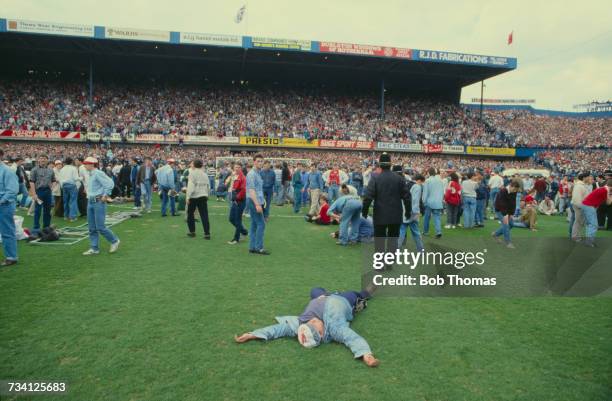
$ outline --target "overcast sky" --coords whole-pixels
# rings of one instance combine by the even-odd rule
[[[508,1],[476,0],[461,1],[443,0],[412,1],[386,0],[312,0],[306,1],[284,0],[177,0],[156,2],[140,0],[0,0],[0,16],[43,21],[196,32],[260,35],[282,38],[308,39],[475,53],[519,58],[517,70],[486,81],[485,98],[536,98],[536,107],[571,111],[574,104],[597,100],[611,100],[612,50],[612,7],[610,0],[512,0]],[[480,95],[480,83],[463,89],[462,101],[467,102]],[[237,11],[243,4],[248,4],[244,19],[239,25],[233,21]],[[514,44],[507,46],[507,36],[514,30]]]

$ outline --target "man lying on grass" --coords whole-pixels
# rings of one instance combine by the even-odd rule
[[[297,337],[301,345],[307,348],[312,348],[324,343],[334,341],[344,344],[353,352],[355,358],[361,358],[366,365],[372,367],[378,366],[379,362],[373,355],[367,342],[348,326],[354,315],[366,307],[366,300],[370,298],[370,293],[366,291],[357,292],[351,291],[330,294],[322,288],[312,288],[310,295],[311,299],[303,312],[300,316],[290,316],[276,317],[278,324],[258,329],[235,337],[235,342],[242,343],[256,339],[271,340],[283,337]]]

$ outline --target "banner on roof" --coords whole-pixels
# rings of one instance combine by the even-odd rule
[[[114,27],[105,27],[105,38],[110,39],[136,40],[141,41],[145,41],[170,42],[170,32],[168,31],[151,30],[143,29],[124,28]]]
[[[209,34],[201,33],[192,33],[180,32],[180,44],[193,44],[206,45],[223,46],[242,47],[242,37],[235,35]]]
[[[358,150],[363,149],[374,149],[374,142],[366,141],[361,141],[339,140],[326,140],[324,139],[319,141],[319,146],[322,147],[333,148],[356,149]]]
[[[374,56],[383,57],[397,58],[412,59],[412,50],[407,48],[403,48],[369,45],[365,45],[348,43],[328,42],[320,42],[320,52],[325,53],[332,53],[356,55]]]
[[[307,40],[279,39],[274,38],[258,37],[252,37],[251,40],[253,48],[265,48],[270,49],[289,50],[312,51],[312,42]]]
[[[0,133],[0,137],[7,139],[43,140],[56,140],[77,141],[81,140],[81,132],[61,131],[44,131],[22,130],[2,130]]]
[[[424,144],[423,147],[423,151],[426,153],[442,153],[442,145],[440,144]]]
[[[71,24],[61,23],[55,23],[14,19],[7,19],[7,31],[12,32],[34,33],[41,34],[88,37],[94,37],[94,27],[90,25]]]
[[[459,154],[460,154],[464,153],[465,149],[463,145],[442,145],[442,153]]]
[[[206,136],[184,136],[184,144],[215,144],[219,145],[240,144],[239,137],[228,137]]]
[[[483,155],[509,156],[515,156],[517,150],[513,148],[503,148],[487,147],[483,147],[467,146],[466,153],[470,154]]]
[[[424,147],[420,144],[401,143],[389,142],[376,142],[376,150],[388,151],[401,152],[422,152]]]
[[[516,59],[513,58],[479,55],[428,50],[415,50],[413,53],[414,60],[437,62],[460,64],[480,65],[497,67],[516,68]]]

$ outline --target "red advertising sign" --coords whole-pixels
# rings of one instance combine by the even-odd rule
[[[333,53],[372,56],[395,58],[412,59],[412,50],[407,48],[401,48],[370,45],[366,45],[332,42],[320,42],[320,52],[325,53]]]
[[[443,148],[441,144],[426,144],[422,146],[425,153],[442,153],[442,150]]]
[[[359,141],[337,140],[319,140],[319,147],[339,148],[354,149],[373,149],[374,145],[374,142],[364,141]]]
[[[9,137],[17,139],[38,139],[43,140],[47,139],[54,140],[81,140],[81,132],[59,131],[42,131],[20,130],[4,130],[0,132],[0,136],[5,137]]]

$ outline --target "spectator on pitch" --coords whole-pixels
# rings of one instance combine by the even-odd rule
[[[496,171],[492,171],[488,182],[490,197],[492,205],[494,210],[494,204],[496,196],[499,191],[504,185],[503,179]]]
[[[605,229],[611,232],[612,228],[612,207],[606,203],[602,203],[597,209],[597,214],[598,224],[600,229]],[[604,181],[600,182],[600,187],[604,185],[612,176],[612,171],[607,169],[604,173]]]
[[[63,206],[62,190],[61,185],[59,182],[59,174],[63,166],[62,160],[55,160],[53,169],[54,175],[54,182],[52,188],[52,192],[54,199],[54,208],[53,215],[56,217],[64,217]]]
[[[143,208],[147,213],[151,213],[152,202],[153,188],[156,183],[156,178],[155,171],[151,157],[145,157],[143,166],[141,166],[138,172],[137,180],[137,184],[141,190],[141,194],[142,198]]]
[[[227,165],[223,164],[217,175],[218,183],[217,182],[216,193],[217,201],[225,201],[227,196],[227,187],[226,182],[227,178],[231,175],[231,171],[228,169]]]
[[[403,210],[410,210],[410,194],[404,178],[390,171],[391,165],[391,159],[388,153],[384,152],[379,158],[380,174],[371,177],[365,191],[362,212],[362,217],[367,218],[370,206],[374,201],[373,219],[375,235],[375,247],[377,252],[393,252],[397,249],[400,226],[403,220]]]
[[[69,157],[64,160],[64,165],[59,173],[59,181],[62,188],[62,193],[64,205],[64,218],[72,222],[76,221],[78,212],[78,190],[77,185],[81,180],[77,169],[73,164],[73,158]]]
[[[520,200],[520,212],[519,216],[513,217],[513,226],[518,227],[527,228],[532,231],[536,231],[537,217],[537,213],[534,205],[530,203],[525,200]]]
[[[362,170],[362,168],[358,166],[355,166],[349,176],[349,184],[353,186],[357,189],[359,196],[361,196],[363,192],[363,186],[364,180]]]
[[[466,175],[466,179],[461,183],[462,191],[461,195],[462,201],[463,228],[474,228],[477,201],[476,198],[477,195],[476,190],[479,185],[478,179],[476,174],[470,172]]]
[[[49,165],[48,157],[44,154],[39,156],[37,164],[32,170],[30,174],[30,191],[32,199],[35,204],[34,221],[32,233],[37,235],[40,231],[40,218],[42,213],[43,224],[42,228],[50,227],[51,223],[51,211],[53,203],[52,187],[55,181],[55,175],[53,170]]]
[[[585,217],[583,213],[583,207],[582,202],[591,191],[592,193],[592,176],[587,173],[581,173],[576,178],[572,194],[571,202],[574,214],[574,219],[572,227],[571,239],[575,241],[579,241],[583,238],[585,226]]]
[[[231,206],[230,211],[229,220],[235,229],[233,238],[227,244],[234,245],[240,243],[240,235],[244,236],[248,234],[247,230],[243,227],[242,218],[246,203],[246,178],[244,174],[240,163],[234,163],[234,173],[232,177],[232,181],[230,195]]]
[[[130,182],[133,189],[134,203],[134,209],[136,210],[141,208],[141,190],[140,185],[137,184],[137,180],[140,167],[139,160],[134,157],[131,162],[130,177]]]
[[[118,249],[120,242],[119,238],[105,225],[106,211],[106,203],[114,187],[113,180],[102,171],[98,169],[98,159],[92,157],[88,157],[82,162],[89,174],[87,185],[88,206],[87,215],[90,243],[90,249],[82,254],[86,256],[99,254],[99,236],[100,234],[111,244],[109,252],[114,254]]]
[[[280,199],[279,205],[284,205],[288,201],[288,197],[291,183],[292,175],[291,177],[291,172],[287,163],[282,161],[281,178],[282,192],[282,196]]]
[[[513,225],[513,218],[516,208],[516,200],[518,191],[521,189],[521,180],[514,178],[507,187],[502,188],[498,193],[495,203],[496,216],[501,224],[500,228],[492,233],[492,237],[501,242],[501,237],[502,235],[505,242],[506,247],[511,249],[515,248],[511,241],[511,229]]]
[[[317,212],[313,215],[308,215],[304,217],[307,222],[318,224],[317,225],[331,225],[331,219],[329,215],[328,216],[329,205],[326,194],[321,194],[318,197],[319,207]]]
[[[374,229],[373,222],[371,217],[365,218],[361,215],[359,221],[358,237],[357,242],[362,243],[372,243],[374,239]],[[340,234],[339,230],[338,230],[330,234],[331,238],[338,239]],[[332,224],[337,224],[339,219],[333,218],[332,220]],[[349,237],[350,235],[350,228],[349,230]]]
[[[187,223],[189,231],[187,235],[190,237],[195,237],[195,218],[193,217],[197,208],[203,227],[204,233],[204,239],[211,240],[209,218],[207,206],[208,198],[210,194],[210,182],[209,178],[203,169],[204,163],[199,159],[193,161],[193,168],[190,169],[188,182],[186,191]]]
[[[275,199],[275,203],[278,207],[283,205],[283,188],[282,179],[283,171],[281,163],[277,163],[274,168],[275,180],[274,189]]]
[[[371,297],[367,291],[352,291],[330,294],[322,288],[312,288],[310,295],[310,301],[300,316],[286,316],[277,318],[278,324],[258,329],[235,337],[235,342],[242,343],[255,339],[270,340],[285,337],[297,337],[300,344],[306,348],[313,348],[323,343],[338,342],[348,347],[356,358],[361,358],[366,365],[372,367],[378,366],[379,362],[374,356],[367,342],[349,327],[354,315],[366,307],[365,301]]]
[[[544,215],[550,216],[556,214],[557,212],[554,201],[550,198],[548,194],[547,194],[542,202],[539,203],[538,208],[538,212]]]
[[[411,207],[407,213],[405,209],[404,212],[403,222],[400,228],[399,238],[398,241],[399,247],[403,247],[405,245],[407,229],[410,229],[411,235],[415,243],[417,252],[424,251],[424,247],[419,226],[419,219],[421,211],[420,204],[422,191],[422,187],[425,181],[425,177],[419,173],[414,176],[414,184],[413,182],[410,188],[411,202]]]
[[[459,182],[459,175],[455,172],[450,173],[450,180],[446,188],[444,199],[447,209],[447,223],[444,227],[448,229],[452,228],[453,229],[457,227],[458,221],[458,216],[459,210],[461,203],[461,186]]]
[[[132,194],[131,178],[130,174],[131,172],[131,168],[128,161],[123,161],[121,164],[121,168],[119,172],[119,177],[118,177],[120,193],[121,197],[130,198]]]
[[[19,191],[19,187],[18,178],[14,171],[3,162],[4,158],[4,151],[0,149],[0,234],[2,241],[2,246],[4,254],[4,260],[0,265],[0,267],[10,266],[16,264],[18,260],[17,249],[16,229],[14,219],[16,204],[16,198]]]
[[[247,206],[251,220],[249,236],[249,252],[261,255],[269,255],[270,253],[264,249],[264,241],[265,227],[266,223],[263,214],[263,208],[265,205],[265,201],[263,193],[263,182],[260,173],[263,163],[263,158],[259,153],[253,157],[253,168],[248,172],[246,180],[247,200]]]
[[[293,210],[296,214],[300,212],[302,201],[302,193],[304,185],[302,179],[302,166],[298,163],[292,175],[291,183],[294,192],[293,197]]]
[[[567,176],[563,176],[559,184],[559,213],[564,214],[569,204],[571,183],[569,181]]]
[[[361,200],[354,189],[355,193],[353,195],[348,187],[349,186],[343,186],[340,193],[341,196],[332,204],[327,212],[329,216],[333,216],[339,219],[339,241],[335,244],[344,246],[357,243],[358,242],[359,226],[359,217],[363,206]]]
[[[612,178],[606,180],[606,184],[594,190],[586,196],[582,202],[582,212],[584,216],[586,224],[586,233],[584,243],[586,246],[593,247],[595,246],[595,236],[598,228],[597,213],[597,208],[604,204],[608,205],[612,204]]]
[[[307,180],[305,185],[304,190],[308,192],[310,199],[311,203],[309,211],[307,216],[316,216],[319,210],[320,205],[319,198],[322,194],[325,185],[321,174],[316,163],[313,163],[310,168],[310,173]],[[326,203],[328,198],[326,197]]]
[[[543,177],[539,176],[534,183],[534,187],[536,190],[536,200],[539,204],[544,199],[548,186],[547,182]]]
[[[83,217],[87,215],[87,203],[88,203],[86,194],[87,182],[89,175],[86,168],[82,163],[84,158],[80,156],[74,159],[74,163],[79,173],[80,180],[78,181],[77,186],[78,193],[77,198],[78,208],[81,216]]]
[[[177,179],[175,168],[176,161],[172,158],[167,160],[167,164],[160,168],[155,172],[157,181],[161,195],[161,216],[166,218],[167,214],[168,204],[170,207],[171,216],[177,216],[176,209],[175,195],[176,193],[176,183]]]
[[[271,162],[268,160],[264,160],[263,167],[260,172],[263,183],[263,190],[265,203],[264,212],[264,218],[268,221],[274,192],[274,188],[276,180],[276,175],[271,167]]]
[[[428,171],[429,176],[425,181],[423,185],[423,192],[422,197],[425,208],[423,230],[423,235],[429,235],[430,220],[433,214],[435,233],[435,238],[439,239],[442,235],[441,218],[441,214],[443,210],[443,201],[445,190],[445,185],[436,169],[432,167]]]
[[[17,176],[18,177],[19,191],[17,196],[21,195],[18,206],[21,208],[26,208],[28,200],[28,178],[23,165],[24,160],[21,156],[17,156],[14,160],[12,168],[14,169]]]
[[[486,205],[488,198],[488,187],[482,175],[478,170],[475,174],[477,180],[476,195],[476,208],[475,212],[474,227],[484,227],[484,223],[486,219]]]
[[[333,203],[338,198],[339,194],[340,185],[348,181],[348,176],[343,171],[339,170],[338,165],[334,164],[331,170],[327,171],[323,176],[327,186],[328,198]]]

